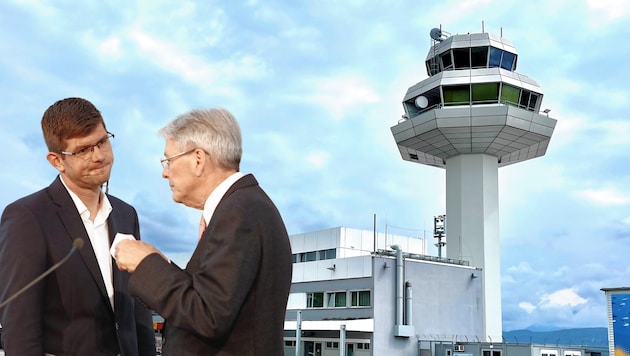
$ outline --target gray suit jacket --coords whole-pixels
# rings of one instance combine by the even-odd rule
[[[233,184],[218,205],[185,270],[168,263],[156,254],[150,255],[139,264],[130,280],[130,292],[165,318],[163,355],[283,355],[284,320],[292,273],[292,256],[287,232],[278,210],[252,175],[246,175]]]
[[[0,319],[3,329],[2,341],[7,356],[42,356],[45,352],[57,355],[113,355],[120,354],[124,356],[155,355],[155,340],[150,311],[127,295],[128,273],[119,271],[113,261],[113,280],[115,295],[115,312],[111,306],[97,261],[83,223],[71,198],[59,177],[49,187],[13,202],[5,208],[0,223],[0,299],[4,301],[68,254],[76,237],[84,240],[84,247],[76,252],[58,269],[1,310]],[[113,209],[108,219],[110,244],[117,232],[132,234],[139,239],[139,226],[136,212],[133,207],[114,197],[107,195]]]

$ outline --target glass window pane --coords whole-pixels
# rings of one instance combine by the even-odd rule
[[[499,67],[501,63],[501,59],[503,51],[499,49],[494,47],[490,47],[489,66],[489,68],[492,68]]]
[[[347,306],[346,297],[347,294],[344,292],[339,292],[335,293],[335,307],[345,307]]]
[[[527,108],[528,105],[531,92],[527,91],[528,90],[523,90],[521,96],[519,103],[519,107],[523,108]]]
[[[447,70],[452,69],[452,61],[451,56],[451,52],[450,50],[440,55],[440,58],[442,66],[442,70]]]
[[[472,84],[472,99],[473,103],[498,103],[498,96],[499,88],[498,83],[480,83],[478,84]]]
[[[371,304],[371,295],[370,291],[361,291],[359,294],[359,306],[370,306]]]
[[[487,67],[488,55],[488,47],[475,47],[471,48],[471,67],[474,68],[485,68]]]
[[[439,59],[437,58],[430,58],[430,59],[426,61],[427,73],[431,76],[436,74],[439,73],[440,69],[438,64]]]
[[[351,306],[358,306],[358,292],[351,292]]]
[[[469,94],[469,85],[460,85],[456,86],[443,86],[444,100],[444,104],[448,106],[449,105],[468,105],[470,101]]]
[[[501,68],[511,71],[513,70],[515,55],[511,53],[507,52],[503,52],[503,54],[501,62]]]
[[[329,293],[328,292],[327,297],[326,307],[330,307],[330,308],[335,306],[335,293]]]
[[[336,249],[330,249],[326,250],[326,259],[335,259],[336,257]]]
[[[323,307],[323,292],[316,292],[318,293],[313,293],[313,307],[319,307],[319,308]]]
[[[529,110],[535,110],[539,96],[537,94],[533,93],[531,93],[531,95],[528,107]]]
[[[305,258],[305,262],[311,261],[315,261],[316,259],[316,252],[314,251],[310,251],[312,252],[307,252]]]
[[[455,48],[454,50],[453,48],[454,65],[455,69],[469,69],[470,67],[470,48]]]
[[[501,94],[501,103],[511,105],[518,106],[520,91],[520,89],[510,85],[504,84],[502,85]]]

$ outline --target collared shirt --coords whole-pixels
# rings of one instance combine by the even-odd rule
[[[107,220],[112,210],[112,207],[106,195],[101,193],[102,202],[95,218],[93,222],[89,219],[90,213],[88,209],[78,196],[70,190],[61,177],[62,182],[70,195],[80,215],[88,235],[97,260],[106,289],[112,308],[114,308],[114,293],[112,269],[112,260],[109,251],[110,247]]]
[[[213,214],[217,206],[229,188],[239,179],[245,175],[240,172],[235,172],[218,185],[209,196],[204,204],[203,217],[207,225],[212,217]]]

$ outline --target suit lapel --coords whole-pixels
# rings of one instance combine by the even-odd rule
[[[84,246],[78,251],[95,283],[96,283],[105,301],[110,305],[106,289],[98,263],[96,259],[94,251],[88,235],[82,220],[71,197],[59,177],[50,185],[50,193],[53,200],[58,207],[58,216],[68,232],[68,238],[72,241],[77,238],[84,239]]]

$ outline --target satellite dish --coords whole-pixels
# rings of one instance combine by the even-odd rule
[[[437,28],[433,28],[430,32],[430,36],[433,40],[437,41],[441,41],[443,40],[442,36],[442,32],[441,29]]]
[[[424,96],[418,96],[415,100],[415,104],[417,108],[423,109],[427,107],[428,105],[428,99]]]

